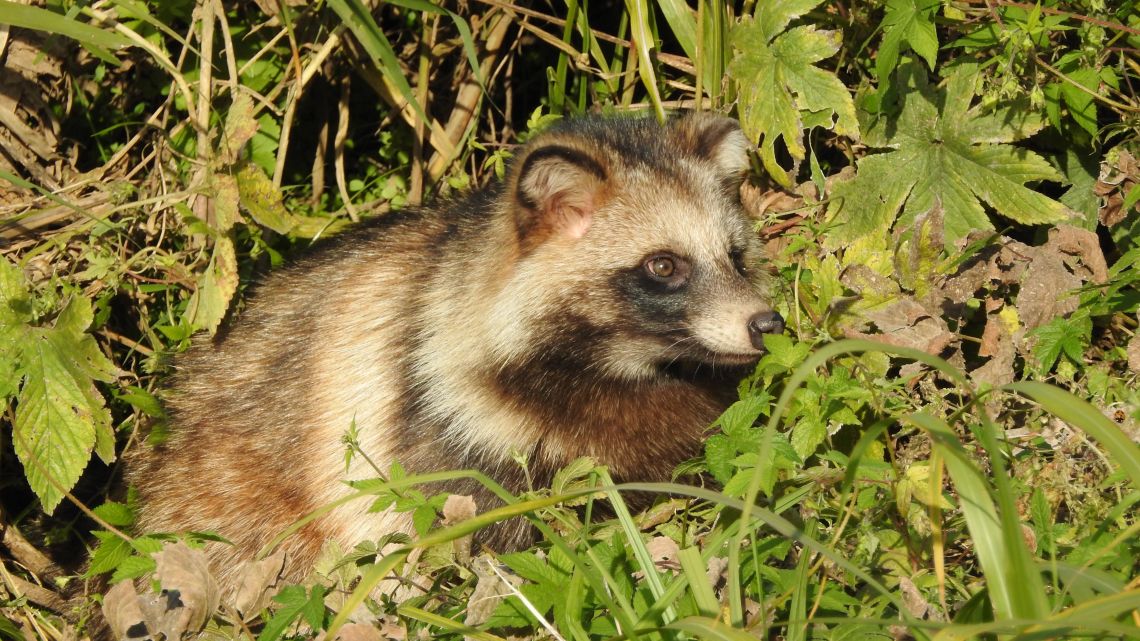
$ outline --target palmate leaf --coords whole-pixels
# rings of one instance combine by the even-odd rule
[[[931,87],[919,62],[911,60],[899,66],[898,82],[901,106],[898,115],[864,123],[864,141],[870,146],[892,149],[888,153],[869,155],[858,162],[858,176],[835,187],[829,215],[837,223],[827,242],[836,247],[870,233],[880,233],[896,224],[910,224],[916,216],[940,205],[943,211],[945,245],[949,247],[972,231],[994,228],[983,206],[983,202],[1008,219],[1024,224],[1058,223],[1077,215],[1063,204],[1025,186],[1027,182],[1040,180],[1065,181],[1049,163],[1033,152],[1006,144],[1030,136],[1045,126],[1041,117],[1013,104],[993,111],[972,105],[975,68],[963,65],[950,77],[944,90]]]
[[[93,381],[113,381],[115,368],[86,331],[92,320],[92,307],[87,299],[75,296],[60,313],[53,327],[26,327],[19,342],[19,358],[23,375],[23,384],[18,395],[13,430],[14,449],[22,463],[30,486],[40,499],[45,511],[50,514],[63,498],[63,494],[77,482],[93,450],[106,462],[114,459],[114,441],[110,414]]]
[[[805,157],[802,135],[806,118],[811,124],[829,123],[838,134],[858,136],[859,128],[852,99],[845,86],[834,74],[815,67],[814,63],[834,55],[840,47],[840,35],[836,32],[818,30],[813,26],[802,26],[780,33],[791,20],[818,5],[821,0],[793,0],[786,2],[763,2],[754,19],[743,21],[732,30],[732,45],[738,52],[728,69],[728,74],[736,81],[740,98],[741,123],[746,135],[760,144],[761,158],[768,173],[784,185],[790,185],[791,179],[775,159],[776,140],[781,137],[790,155],[797,160]]]

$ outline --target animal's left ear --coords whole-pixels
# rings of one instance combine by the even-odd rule
[[[680,150],[688,155],[709,161],[725,174],[736,176],[742,176],[749,166],[749,154],[752,148],[736,120],[723,116],[706,112],[691,112],[671,122],[672,132]]]

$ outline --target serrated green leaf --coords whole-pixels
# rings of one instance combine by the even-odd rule
[[[274,641],[281,636],[284,632],[301,614],[308,602],[308,597],[303,586],[295,585],[286,585],[271,599],[283,607],[274,612],[270,619],[266,623],[258,637],[259,641]]]
[[[810,25],[797,27],[777,36],[790,20],[819,3],[812,2],[763,3],[756,19],[743,21],[732,30],[731,41],[737,55],[729,65],[728,74],[736,81],[740,97],[742,127],[750,140],[759,142],[762,160],[768,173],[782,184],[790,185],[791,179],[775,159],[776,140],[781,137],[790,155],[799,161],[805,157],[802,135],[807,115],[813,123],[832,123],[836,133],[858,137],[859,127],[852,99],[843,83],[833,74],[812,65],[835,54],[840,44],[840,33],[819,30]]]
[[[790,438],[792,446],[799,457],[806,458],[813,454],[818,446],[822,443],[827,434],[825,423],[813,417],[804,416],[792,427]]]
[[[29,484],[39,498],[46,512],[51,513],[78,480],[90,457],[98,438],[104,441],[98,452],[105,461],[113,459],[113,441],[109,453],[105,444],[111,418],[103,397],[94,385],[95,381],[109,382],[114,379],[115,368],[99,349],[93,338],[84,332],[92,319],[91,301],[75,296],[59,315],[53,328],[30,328],[20,346],[20,359],[24,372],[24,382],[18,396],[13,431],[14,448],[24,467]]]
[[[0,255],[0,406],[5,405],[8,398],[15,395],[18,389],[21,377],[21,371],[19,365],[19,348],[28,323],[32,320],[32,302],[22,270],[4,257]]]
[[[713,425],[719,425],[726,434],[736,434],[749,429],[753,426],[756,420],[767,406],[772,398],[766,394],[762,395],[758,394],[746,397],[732,404],[717,420]]]
[[[27,289],[26,280],[22,271],[18,266],[12,263],[5,256],[0,256],[0,331],[9,328],[15,329],[20,328],[32,320],[32,308],[31,297]]]
[[[245,163],[235,175],[242,206],[256,222],[280,234],[286,234],[297,225],[297,218],[285,208],[280,191],[274,187],[272,182],[259,167],[251,163]]]
[[[211,261],[205,272],[200,276],[197,289],[188,301],[186,314],[189,322],[192,327],[214,333],[224,317],[238,285],[237,260],[233,241],[226,235],[216,236]]]
[[[1041,372],[1049,372],[1063,353],[1076,364],[1084,364],[1084,349],[1090,339],[1091,323],[1086,316],[1075,316],[1071,318],[1057,317],[1030,332],[1036,339],[1033,350]]]
[[[499,561],[506,564],[513,571],[520,576],[535,583],[548,583],[553,582],[557,583],[565,579],[565,575],[551,567],[545,562],[537,558],[533,553],[524,552],[499,555]]]
[[[1094,95],[1089,91],[1096,91],[1099,85],[1100,77],[1095,68],[1085,67],[1073,70],[1065,75],[1073,82],[1060,81],[1060,93],[1068,107],[1070,115],[1079,126],[1093,136],[1097,134],[1097,110]],[[1080,84],[1083,89],[1072,83]]]
[[[1076,215],[1064,205],[1025,186],[1027,182],[1040,180],[1063,181],[1063,177],[1045,160],[1033,152],[993,141],[1013,141],[1039,130],[1043,124],[1039,117],[1025,115],[1012,105],[988,111],[979,106],[972,107],[974,67],[962,65],[941,90],[929,87],[924,69],[912,59],[899,67],[900,111],[895,117],[872,119],[865,128],[867,144],[895,150],[886,153],[868,156],[859,161],[856,178],[836,185],[828,215],[839,224],[827,240],[833,246],[849,243],[866,234],[882,232],[898,222],[909,225],[918,215],[940,204],[943,210],[944,242],[948,248],[972,231],[994,228],[981,204],[987,204],[1003,216],[1024,224],[1058,223]]]
[[[884,33],[876,59],[876,72],[881,82],[886,81],[897,66],[899,54],[906,45],[925,60],[929,68],[933,70],[935,65],[938,47],[937,35],[933,21],[934,12],[940,4],[939,0],[888,0],[882,26]]]
[[[759,2],[755,12],[754,19],[759,34],[765,42],[770,41],[783,31],[792,20],[803,15],[823,2],[821,0],[783,0],[779,2]]]
[[[421,535],[426,534],[430,529],[436,518],[436,511],[431,505],[420,505],[414,509],[412,516],[413,524],[417,532]]]
[[[109,582],[114,583],[125,580],[132,580],[151,573],[155,570],[156,566],[155,560],[148,556],[133,555],[123,559],[116,567]]]
[[[133,524],[135,519],[134,511],[126,504],[108,500],[104,503],[93,510],[97,516],[113,526],[120,527],[125,527]]]
[[[721,485],[727,484],[734,470],[732,461],[738,453],[727,435],[717,434],[707,438],[705,445],[705,454],[706,464],[709,470]]]
[[[93,533],[99,541],[93,553],[87,570],[83,576],[91,577],[116,570],[133,552],[129,542],[117,535],[110,532],[97,531]]]

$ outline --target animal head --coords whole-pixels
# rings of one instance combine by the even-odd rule
[[[753,363],[763,352],[762,334],[783,331],[783,320],[771,308],[758,240],[740,205],[739,188],[747,168],[749,145],[735,120],[697,112],[660,125],[648,119],[589,119],[569,121],[534,139],[516,159],[508,185],[517,240],[517,258],[495,311],[501,332],[497,348],[504,360],[527,356],[521,352],[536,346],[555,354],[563,344],[576,346],[582,361],[611,375],[631,379],[650,377],[675,362],[721,366]]]

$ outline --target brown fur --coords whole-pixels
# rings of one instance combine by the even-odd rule
[[[642,120],[582,120],[561,125],[522,148],[505,185],[427,209],[397,213],[363,225],[266,279],[238,319],[212,341],[202,341],[180,359],[168,401],[174,428],[170,441],[140,455],[129,476],[142,498],[141,526],[148,531],[214,530],[235,543],[211,548],[221,580],[232,587],[237,559],[250,558],[272,537],[308,513],[347,493],[343,480],[375,476],[360,456],[345,470],[342,435],[355,423],[363,449],[382,467],[397,459],[411,472],[472,468],[482,470],[515,492],[528,489],[511,451],[524,452],[535,486],[547,484],[556,470],[578,456],[594,456],[620,480],[665,480],[677,463],[697,453],[702,431],[731,400],[734,378],[761,354],[749,320],[769,310],[764,283],[742,266],[758,260],[757,242],[739,208],[738,186],[746,164],[746,143],[734,121],[694,114],[661,126]],[[285,541],[292,576],[311,566],[326,538],[348,544],[411,528],[408,515],[367,513],[367,501],[338,508]],[[663,251],[692,273],[681,285],[664,284],[647,275],[647,260]],[[529,533],[519,524],[504,524],[483,535],[484,542],[501,549],[525,544]],[[444,489],[474,495],[481,510],[496,506],[494,497],[474,483],[456,482]]]

